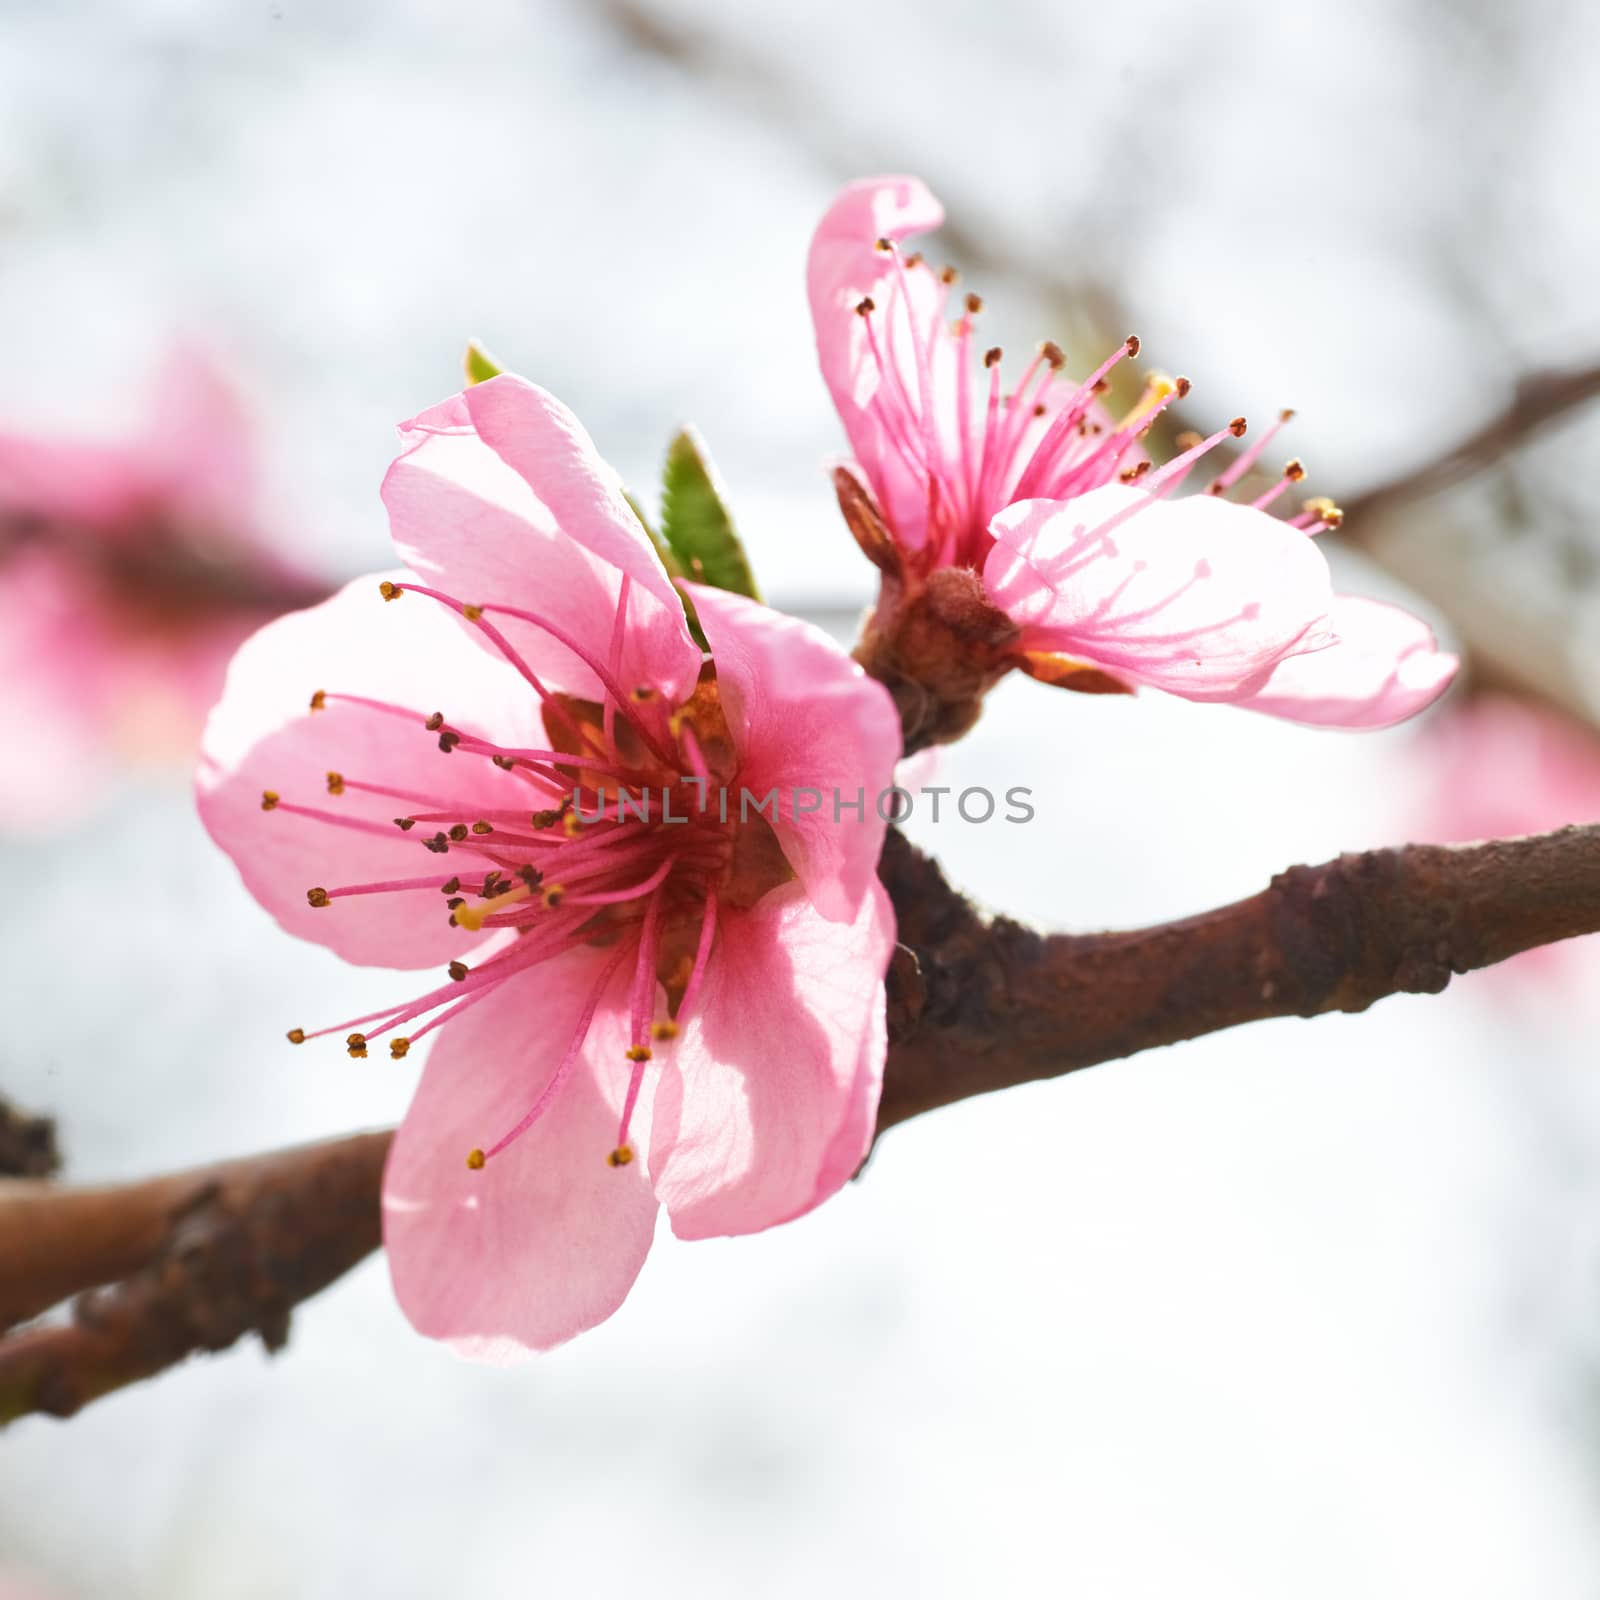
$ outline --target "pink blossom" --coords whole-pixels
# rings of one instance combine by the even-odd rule
[[[1571,824],[1600,822],[1600,735],[1553,709],[1508,695],[1485,693],[1460,702],[1428,727],[1415,745],[1417,763],[1412,791],[1413,827],[1417,838],[1440,843],[1460,843],[1545,832]],[[1582,979],[1587,992],[1600,948],[1600,938],[1592,937],[1539,947],[1491,970],[1494,974]]]
[[[1310,538],[1341,517],[1330,501],[1312,501],[1287,521],[1267,509],[1304,476],[1298,462],[1248,504],[1225,497],[1256,463],[1287,413],[1199,496],[1173,498],[1186,476],[1207,451],[1245,431],[1240,418],[1156,468],[1141,448],[1153,422],[1189,388],[1186,380],[1154,376],[1127,415],[1114,419],[1099,398],[1113,369],[1140,350],[1131,337],[1080,383],[1064,378],[1062,350],[1043,344],[1008,387],[999,348],[980,352],[975,328],[983,303],[900,243],[941,224],[943,210],[920,180],[903,177],[860,180],[843,189],[819,225],[809,254],[808,281],[821,367],[894,551],[875,556],[887,570],[880,613],[901,611],[943,569],[980,573],[986,596],[1019,630],[995,645],[1007,664],[1070,686],[1149,686],[1195,700],[1223,701],[1292,720],[1349,728],[1379,727],[1413,715],[1443,692],[1457,667],[1421,621],[1392,606],[1333,594],[1326,563]]]
[[[440,1031],[385,1175],[385,1230],[396,1294],[416,1328],[484,1358],[549,1347],[605,1319],[625,1298],[651,1243],[658,1201],[681,1238],[752,1232],[800,1215],[837,1190],[863,1159],[872,1135],[886,1047],[883,980],[895,933],[875,867],[885,831],[870,798],[889,784],[900,732],[888,695],[820,631],[720,590],[685,584],[712,652],[707,661],[687,630],[681,600],[613,474],[569,410],[542,389],[507,375],[477,386],[408,422],[383,490],[404,571],[358,584],[261,630],[239,652],[205,734],[198,800],[206,826],[281,925],[358,963],[414,968],[449,962],[448,975],[413,999],[330,1028],[356,1057],[385,1044],[395,1058]],[[798,787],[867,797],[864,816],[813,809]]]
[[[12,716],[29,731],[27,757],[0,766],[0,827],[35,829],[67,820],[99,791],[81,775],[94,763],[112,758],[190,758],[206,710],[218,693],[229,656],[247,633],[277,611],[313,599],[319,588],[275,556],[254,526],[255,476],[248,431],[236,397],[219,372],[196,353],[180,350],[171,355],[149,400],[147,421],[128,440],[109,444],[0,433],[0,603],[8,620],[0,635],[0,671],[10,686]]]

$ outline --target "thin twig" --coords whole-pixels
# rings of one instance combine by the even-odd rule
[[[1498,414],[1431,461],[1343,501],[1344,536],[1365,544],[1367,531],[1401,507],[1442,492],[1503,460],[1541,431],[1561,421],[1571,420],[1582,407],[1600,398],[1600,363],[1566,370],[1534,371],[1519,378],[1507,403]]]

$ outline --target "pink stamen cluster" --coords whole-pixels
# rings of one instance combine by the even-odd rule
[[[418,593],[475,624],[540,699],[547,727],[560,729],[574,749],[503,746],[454,726],[444,717],[364,696],[319,689],[311,698],[314,711],[336,702],[414,723],[435,738],[442,755],[489,761],[528,785],[530,808],[467,808],[427,794],[329,771],[329,795],[350,791],[392,798],[407,807],[392,824],[433,854],[453,856],[450,871],[387,880],[312,887],[307,900],[318,909],[346,897],[435,891],[444,897],[439,914],[452,925],[515,934],[475,967],[452,961],[447,982],[411,1000],[309,1032],[294,1028],[291,1043],[345,1032],[350,1055],[365,1058],[370,1045],[388,1036],[392,1058],[403,1058],[414,1043],[474,1007],[514,977],[584,941],[609,950],[556,1071],[521,1117],[487,1147],[471,1150],[467,1164],[479,1168],[533,1126],[555,1101],[578,1059],[602,995],[620,967],[631,962],[630,1083],[610,1161],[617,1166],[632,1161],[629,1127],[654,1042],[670,1040],[694,1005],[715,935],[719,890],[732,868],[736,822],[708,800],[709,770],[690,719],[650,684],[624,689],[616,677],[630,584],[623,578],[610,660],[601,661],[550,620],[526,609],[490,603],[474,604],[417,583],[383,581],[385,599]],[[597,720],[586,720],[542,682],[490,618],[510,615],[559,639],[592,669],[605,691]],[[655,1018],[657,976],[666,934],[683,928],[694,932],[693,958],[676,975],[675,1016]],[[261,806],[323,825],[387,835],[385,824],[287,800],[268,790]],[[648,797],[683,790],[668,819]]]
[[[856,304],[878,380],[868,405],[903,468],[926,486],[926,530],[911,563],[925,570],[952,565],[981,566],[994,542],[987,525],[997,513],[1020,499],[1070,500],[1111,482],[1138,483],[1154,499],[1175,493],[1202,456],[1247,430],[1242,417],[1206,437],[1185,435],[1180,455],[1156,470],[1139,445],[1172,401],[1188,396],[1189,380],[1152,376],[1140,401],[1118,423],[1111,420],[1100,401],[1117,364],[1140,353],[1140,339],[1131,335],[1081,383],[1061,377],[1065,354],[1053,340],[1040,345],[1011,390],[1003,387],[1001,347],[987,348],[980,359],[985,379],[974,388],[975,319],[983,309],[982,297],[967,292],[955,322],[945,321],[957,274],[951,268],[935,273],[920,254],[906,255],[886,236],[874,247],[892,262],[883,304],[869,295]],[[1287,410],[1212,483],[1208,492],[1221,495],[1243,478],[1294,412]],[[1318,501],[1292,520],[1294,525],[1313,533],[1337,524],[1339,513],[1330,501]],[[1305,476],[1300,462],[1290,461],[1275,484],[1249,504],[1264,509]]]

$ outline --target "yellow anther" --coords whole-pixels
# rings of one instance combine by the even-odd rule
[[[652,1059],[652,1052],[647,1046],[638,1045],[627,1048],[626,1058],[632,1062],[638,1063]]]
[[[1118,429],[1131,429],[1136,427],[1148,417],[1165,401],[1180,392],[1180,381],[1165,374],[1155,373],[1148,377],[1144,391],[1140,399],[1119,422]]]
[[[307,890],[307,902],[313,908],[323,908],[329,905],[330,899],[327,889],[320,887],[315,887]]]
[[[1299,482],[1306,476],[1306,470],[1299,458],[1293,458],[1284,466],[1284,477],[1291,482]]]
[[[546,887],[541,896],[542,901],[546,909],[554,910],[561,904],[566,891],[562,885],[556,884]]]
[[[583,823],[575,812],[568,812],[562,818],[563,832],[569,837],[575,837],[582,831]]]
[[[304,1043],[306,1036],[303,1029],[297,1027],[288,1030],[286,1037],[291,1044],[298,1045]]]
[[[461,905],[454,910],[454,919],[457,925],[471,932],[481,931],[486,917],[528,897],[531,890],[524,884],[518,884],[503,892],[499,892],[491,899],[484,899],[475,905]]]
[[[345,791],[345,781],[342,775],[335,771],[329,771],[326,775],[326,787],[329,794],[335,796],[342,795]]]
[[[354,1058],[365,1058],[367,1054],[367,1045],[365,1035],[359,1032],[353,1032],[347,1038],[347,1050],[349,1055]]]
[[[652,1023],[651,1030],[652,1038],[658,1041],[670,1040],[677,1037],[679,1030],[678,1025],[674,1020],[668,1019]]]
[[[1314,497],[1304,501],[1302,505],[1303,511],[1310,513],[1320,520],[1336,526],[1343,521],[1343,510],[1329,497]]]
[[[410,1046],[409,1038],[402,1036],[397,1036],[390,1041],[391,1058],[396,1060],[404,1058],[408,1053]]]
[[[403,592],[400,586],[389,580],[381,580],[379,587],[380,593],[385,601],[392,601],[398,599]]]
[[[270,811],[276,808],[280,801],[280,796],[276,791],[264,790],[262,794],[261,805],[262,811]]]
[[[624,1167],[632,1162],[634,1158],[634,1153],[631,1146],[624,1144],[615,1148],[607,1157],[608,1164],[614,1168]]]
[[[479,1148],[473,1148],[466,1157],[466,1165],[473,1170],[479,1170],[484,1167],[486,1159],[484,1151]]]
[[[309,701],[309,709],[313,712],[323,711],[326,707],[326,692],[320,689],[313,692]]]
[[[483,606],[474,604],[464,604],[462,614],[467,621],[476,622],[482,618]]]

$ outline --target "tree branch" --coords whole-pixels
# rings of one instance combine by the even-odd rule
[[[1600,398],[1600,363],[1569,370],[1534,371],[1519,377],[1502,411],[1430,462],[1342,502],[1345,518],[1342,535],[1364,543],[1365,529],[1405,505],[1442,492],[1507,457],[1545,427],[1571,418],[1580,408]]]
[[[1455,974],[1494,964],[1529,948],[1600,930],[1600,823],[1522,839],[1453,847],[1418,845],[1344,856],[1319,866],[1290,868],[1255,896],[1192,918],[1127,933],[1042,936],[1003,917],[989,922],[944,883],[936,865],[895,836],[886,852],[882,873],[897,907],[901,940],[917,956],[914,974],[902,970],[894,985],[895,1037],[879,1115],[879,1132],[913,1116],[974,1095],[1054,1076],[1251,1021],[1364,1009],[1390,993],[1438,993]]]
[[[55,1140],[55,1127],[51,1118],[29,1116],[0,1097],[0,1177],[46,1178],[54,1175],[61,1163]]]
[[[1439,992],[1454,974],[1493,964],[1538,945],[1600,930],[1600,824],[1517,840],[1376,851],[1282,872],[1262,893],[1199,916],[1126,933],[1041,935],[1005,918],[987,919],[946,882],[937,865],[892,832],[880,871],[897,909],[901,946],[889,973],[890,1044],[878,1131],[919,1114],[982,1093],[1051,1077],[1250,1021],[1365,1009],[1388,994]],[[78,1191],[26,1180],[0,1184],[0,1322],[35,1314],[71,1292],[122,1277],[115,1288],[80,1296],[69,1324],[37,1324],[0,1340],[0,1425],[32,1411],[67,1416],[98,1396],[255,1331],[272,1351],[286,1340],[290,1311],[365,1257],[380,1241],[379,1190],[390,1134],[368,1133],[127,1186]]]
[[[73,1191],[19,1180],[0,1186],[0,1303],[9,1318],[30,1315],[77,1289],[123,1277],[113,1288],[80,1295],[69,1323],[29,1326],[0,1340],[0,1426],[32,1411],[68,1417],[93,1399],[178,1363],[194,1350],[219,1351],[254,1331],[271,1352],[285,1343],[292,1308],[328,1285],[377,1247],[380,1237],[379,1189],[391,1134],[380,1131],[264,1155],[136,1184]]]

